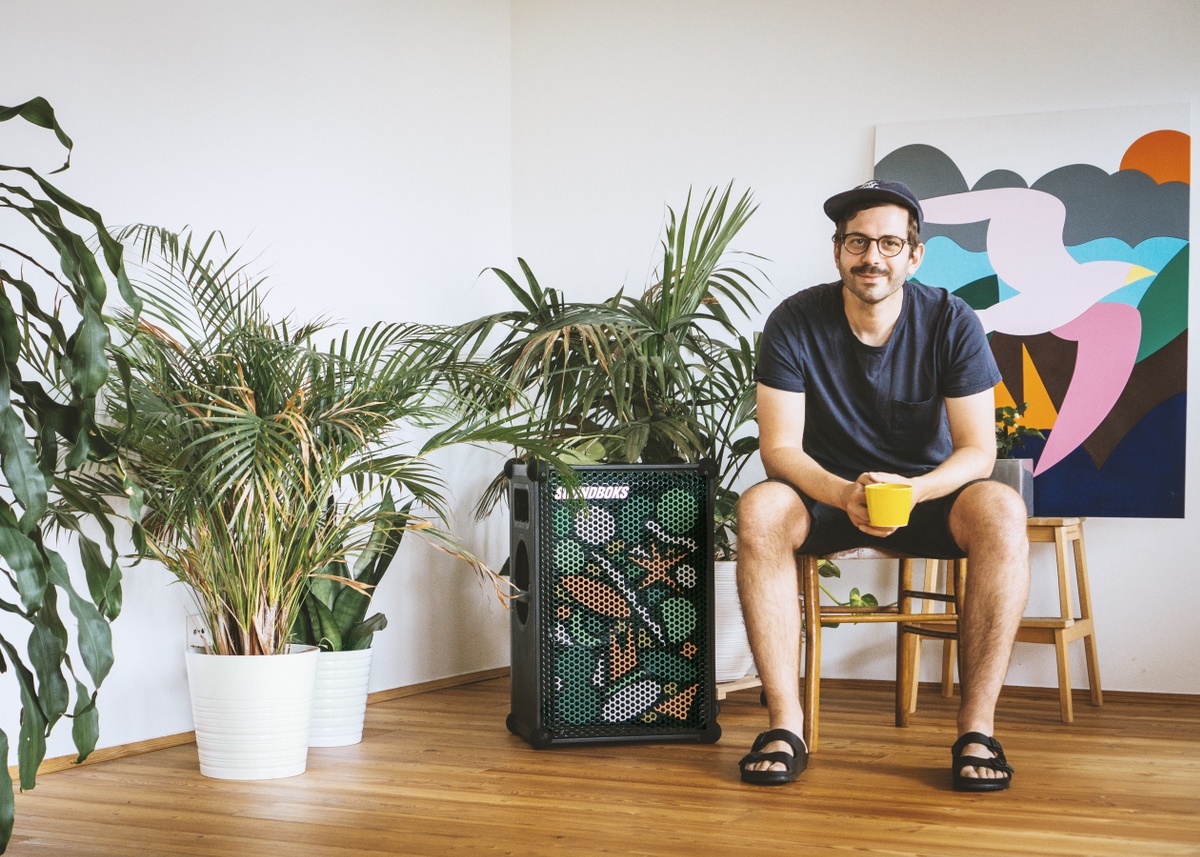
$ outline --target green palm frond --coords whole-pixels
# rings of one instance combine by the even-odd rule
[[[459,328],[460,345],[467,353],[489,353],[493,373],[524,393],[533,406],[543,441],[563,453],[587,448],[589,460],[622,463],[662,463],[711,457],[719,460],[721,491],[735,499],[731,486],[756,446],[742,437],[755,416],[753,372],[757,343],[740,335],[732,316],[745,316],[761,291],[756,256],[731,252],[730,244],[756,210],[749,191],[736,198],[731,185],[709,191],[695,204],[690,194],[680,214],[668,208],[661,261],[653,281],[641,295],[626,295],[623,290],[599,303],[572,303],[559,291],[540,284],[523,258],[518,260],[524,282],[497,268],[490,269],[517,299],[519,309],[478,319]],[[501,478],[487,489],[476,511],[485,515],[503,494]],[[495,398],[490,407],[496,415],[505,415],[509,402]],[[529,447],[517,446],[518,455],[530,454]]]

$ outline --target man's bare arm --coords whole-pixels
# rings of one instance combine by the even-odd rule
[[[970,396],[946,399],[945,403],[951,436],[953,452],[944,462],[928,473],[910,480],[914,488],[914,503],[945,496],[970,481],[987,477],[991,474],[996,458],[994,396],[992,388]]]
[[[784,480],[797,487],[814,499],[841,508],[846,508],[855,484],[824,469],[802,449],[805,420],[805,394],[785,391],[759,384],[757,388],[757,408],[760,444],[760,456],[768,476]]]

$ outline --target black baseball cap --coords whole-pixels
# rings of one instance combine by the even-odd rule
[[[923,213],[918,199],[908,186],[900,182],[872,180],[852,189],[832,196],[824,204],[824,211],[836,224],[847,210],[862,203],[879,202],[895,204],[906,208],[916,216],[918,230],[923,226]]]

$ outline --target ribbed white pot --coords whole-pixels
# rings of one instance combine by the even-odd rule
[[[309,747],[328,747],[353,745],[361,742],[366,709],[372,654],[372,648],[362,650],[319,653],[312,712],[312,720],[309,741]]]
[[[733,681],[745,677],[753,666],[753,657],[746,633],[736,582],[736,561],[716,561],[714,565],[714,591],[715,677],[717,682]]]
[[[206,654],[193,648],[185,652],[201,774],[212,778],[246,780],[281,778],[300,775],[306,767],[313,694],[318,663],[317,648],[310,646],[291,646],[287,654],[264,656],[237,656]]]

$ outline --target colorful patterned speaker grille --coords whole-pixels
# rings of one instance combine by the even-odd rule
[[[548,493],[550,514],[541,516],[542,545],[552,545],[549,573],[540,575],[543,636],[543,720],[558,737],[642,735],[706,728],[708,684],[705,679],[711,644],[707,612],[707,570],[711,524],[708,519],[705,477],[695,470],[618,468],[579,472],[582,484],[572,497],[553,472],[541,488]]]

